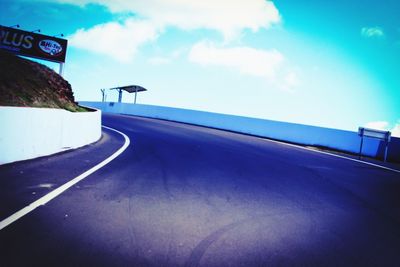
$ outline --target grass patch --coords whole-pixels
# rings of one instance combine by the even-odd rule
[[[46,66],[14,55],[4,51],[0,50],[0,106],[17,106],[26,107],[55,108],[64,109],[73,112],[86,112],[90,110],[81,107],[75,102],[73,92],[70,84],[54,71]]]

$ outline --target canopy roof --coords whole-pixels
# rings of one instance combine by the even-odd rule
[[[129,86],[124,86],[112,88],[109,89],[111,90],[115,89],[124,90],[130,93],[137,92],[147,91],[148,90],[140,86],[136,85],[127,85]]]

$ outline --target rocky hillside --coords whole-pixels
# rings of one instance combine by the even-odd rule
[[[35,107],[57,108],[64,109],[71,111],[85,111],[85,109],[80,107],[75,103],[71,85],[59,75],[51,69],[41,64],[22,58],[16,56],[0,50],[0,106],[12,106]]]

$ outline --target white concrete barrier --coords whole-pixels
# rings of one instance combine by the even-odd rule
[[[0,164],[2,164],[44,156],[71,149],[77,148],[94,142],[100,139],[101,135],[101,111],[85,112],[71,112],[60,109],[17,107],[0,107],[0,123],[1,127],[0,136]]]
[[[259,136],[304,145],[318,146],[358,154],[361,140],[357,132],[326,128],[306,125],[245,117],[192,110],[191,110],[149,105],[102,102],[79,102],[83,105],[99,109],[105,112],[133,115],[188,123],[237,132]],[[383,157],[383,145],[378,139],[368,139],[364,144],[363,151],[363,155],[375,157]],[[400,138],[392,138],[389,148],[389,160],[396,161],[400,161]]]

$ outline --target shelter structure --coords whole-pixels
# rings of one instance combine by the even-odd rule
[[[129,93],[135,93],[134,103],[136,104],[137,98],[137,93],[140,92],[146,91],[148,90],[140,86],[136,85],[127,85],[129,86],[124,86],[120,87],[110,88],[110,90],[118,90],[119,95],[118,96],[118,102],[121,103],[122,99],[122,95],[123,91],[127,91]]]

